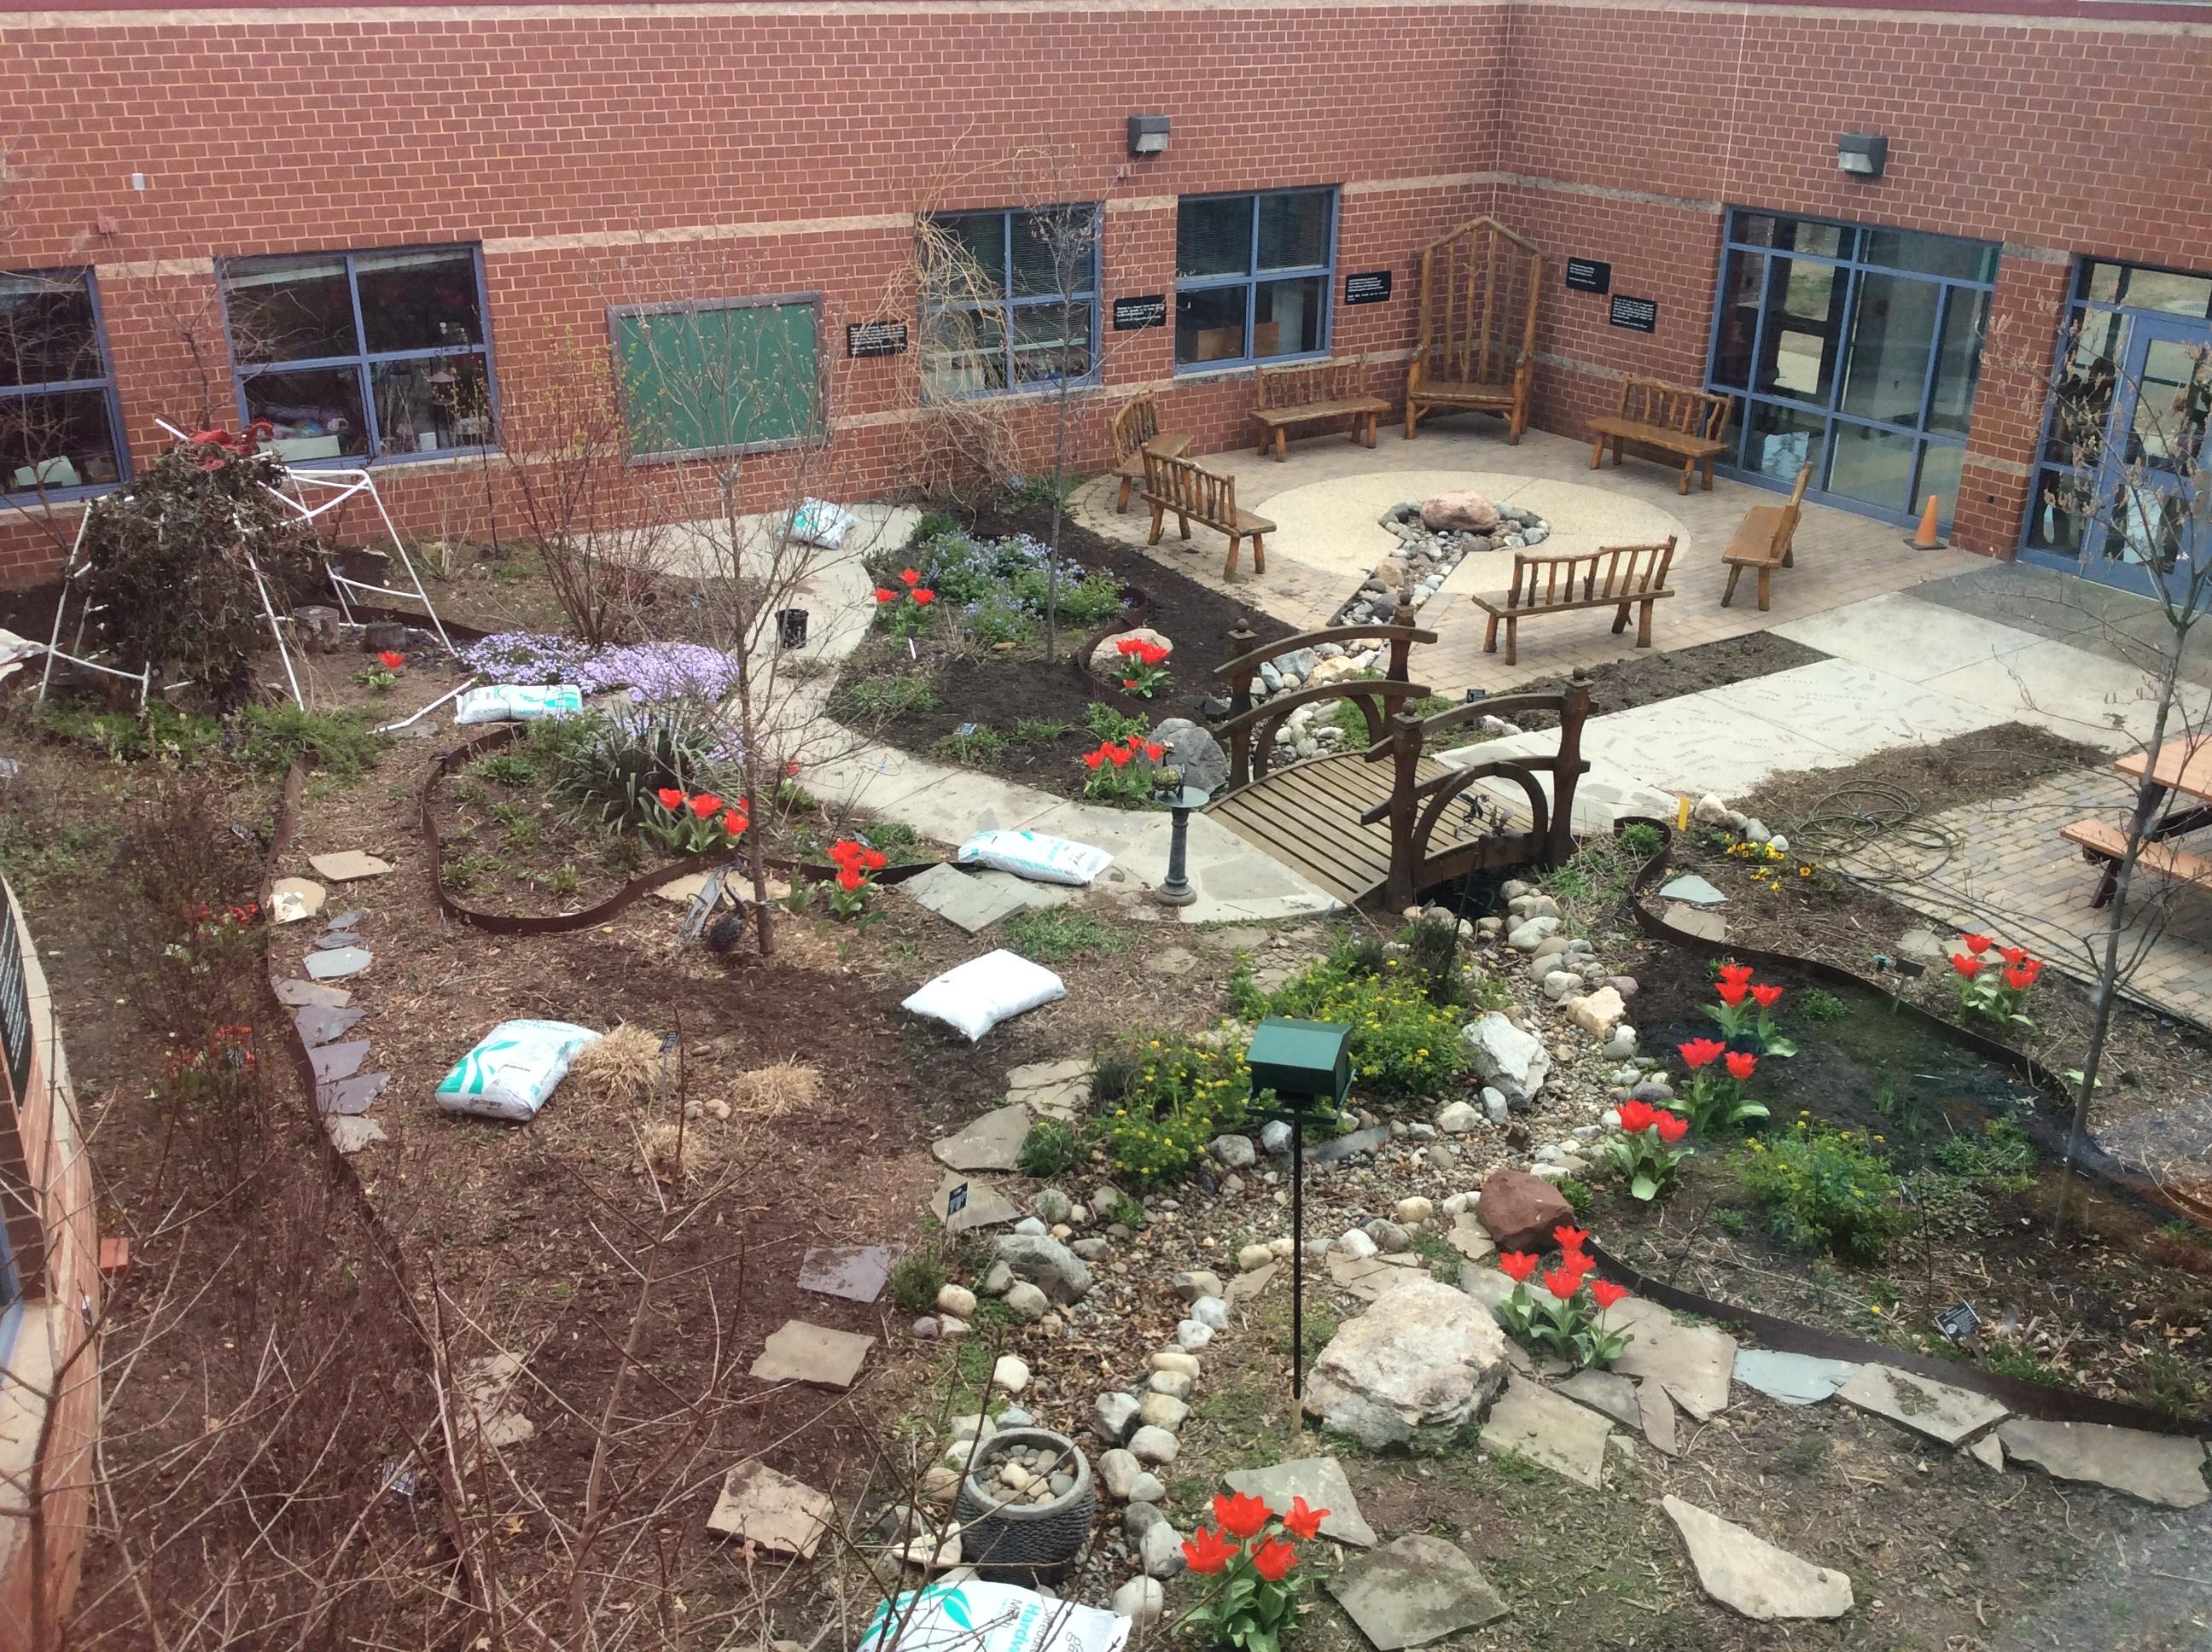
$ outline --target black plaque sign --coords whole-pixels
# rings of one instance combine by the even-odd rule
[[[1608,320],[1611,325],[1650,334],[1656,332],[1657,307],[1656,301],[1616,295],[1611,296]]]
[[[33,1052],[33,1029],[27,998],[27,984],[12,901],[0,895],[0,1044],[4,1046],[5,1070],[12,1097],[20,1106],[28,1086]]]
[[[892,356],[905,352],[908,347],[908,326],[905,320],[878,320],[847,325],[848,357],[857,358]]]
[[[1387,301],[1392,295],[1393,272],[1388,270],[1346,275],[1344,282],[1344,304],[1350,306]]]
[[[1609,262],[1571,257],[1566,259],[1565,269],[1565,285],[1570,290],[1603,295],[1609,293],[1612,267]]]
[[[1167,320],[1167,301],[1164,294],[1115,299],[1112,303],[1112,329],[1116,331],[1133,331],[1164,326]]]

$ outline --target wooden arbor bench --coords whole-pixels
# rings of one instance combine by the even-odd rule
[[[1735,399],[1725,393],[1711,393],[1647,379],[1625,378],[1616,413],[1592,420],[1593,446],[1589,468],[1598,469],[1609,443],[1616,467],[1620,464],[1625,442],[1656,446],[1682,456],[1684,462],[1677,493],[1687,494],[1692,475],[1702,470],[1702,488],[1711,489],[1713,460],[1727,446],[1722,439]]]
[[[1506,639],[1505,662],[1510,666],[1517,661],[1517,625],[1522,619],[1589,608],[1616,607],[1612,631],[1617,635],[1625,629],[1632,605],[1639,610],[1637,647],[1651,647],[1652,609],[1656,601],[1674,594],[1666,584],[1675,548],[1674,536],[1661,544],[1603,548],[1593,552],[1551,556],[1516,553],[1512,585],[1502,601],[1478,596],[1471,599],[1488,615],[1483,651],[1494,653],[1501,620]]]
[[[1413,440],[1419,421],[1435,413],[1474,410],[1498,413],[1504,421],[1509,445],[1516,445],[1528,424],[1543,258],[1534,244],[1486,216],[1464,223],[1421,250],[1417,339],[1408,368],[1405,414],[1406,439]]]
[[[1188,540],[1193,519],[1229,537],[1224,577],[1234,579],[1243,538],[1252,539],[1254,572],[1265,573],[1264,535],[1276,530],[1273,522],[1237,508],[1233,478],[1205,470],[1192,461],[1147,449],[1142,452],[1146,479],[1142,497],[1152,508],[1152,521],[1148,544],[1157,545],[1162,535],[1164,515],[1171,513],[1176,517],[1182,538]]]
[[[1793,540],[1812,471],[1810,464],[1802,466],[1786,506],[1757,506],[1747,512],[1721,559],[1729,571],[1720,605],[1729,607],[1741,574],[1747,568],[1756,573],[1757,608],[1763,612],[1769,610],[1771,573],[1777,568],[1794,567]]]
[[[1272,442],[1278,463],[1285,460],[1287,432],[1293,426],[1348,418],[1352,440],[1375,447],[1377,419],[1390,411],[1389,404],[1364,392],[1364,359],[1356,358],[1278,367],[1259,367],[1255,371],[1255,404],[1252,416],[1261,428],[1257,452],[1265,457]]]
[[[1147,450],[1179,459],[1187,455],[1194,440],[1188,435],[1163,434],[1159,428],[1155,393],[1146,390],[1116,410],[1110,425],[1115,459],[1114,473],[1120,480],[1115,511],[1126,513],[1133,488],[1146,482],[1143,455]]]

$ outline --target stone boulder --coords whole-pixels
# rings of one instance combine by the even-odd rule
[[[1422,525],[1432,531],[1459,531],[1487,532],[1496,528],[1501,518],[1498,507],[1477,492],[1466,490],[1444,493],[1425,501],[1421,507]]]
[[[1491,1011],[1463,1029],[1462,1036],[1471,1064],[1484,1084],[1497,1090],[1511,1107],[1529,1106],[1550,1072],[1551,1059],[1540,1038],[1515,1026],[1501,1011]]]
[[[1017,1278],[1035,1286],[1054,1303],[1066,1306],[1081,1299],[1091,1289],[1091,1280],[1089,1266],[1064,1245],[1048,1236],[1014,1234],[1001,1236],[997,1242],[997,1258],[1006,1264]]]
[[[1425,1274],[1409,1272],[1409,1277],[1385,1290],[1359,1317],[1342,1324],[1311,1370],[1304,1400],[1306,1413],[1373,1448],[1437,1444],[1468,1422],[1478,1420],[1503,1384],[1508,1370],[1505,1336],[1494,1317],[1474,1298]]]
[[[1316,687],[1358,679],[1364,675],[1363,670],[1354,659],[1345,655],[1319,661],[1307,680],[1307,687]]]
[[[1540,1252],[1551,1248],[1553,1228],[1574,1223],[1572,1206],[1550,1183],[1528,1172],[1504,1168],[1492,1172],[1484,1182],[1476,1203],[1476,1218],[1504,1250]]]
[[[1618,991],[1608,985],[1583,997],[1568,1009],[1569,1018],[1579,1028],[1596,1038],[1608,1038],[1624,1014],[1626,1006]],[[1633,1054],[1632,1042],[1625,1054]]]
[[[1141,627],[1108,635],[1094,648],[1088,663],[1091,675],[1103,679],[1118,682],[1122,675],[1122,662],[1117,648],[1121,642],[1133,637],[1172,650],[1170,639],[1153,629]]]
[[[1230,758],[1220,743],[1209,731],[1186,718],[1168,718],[1152,731],[1151,739],[1170,749],[1165,761],[1180,770],[1185,784],[1215,794],[1226,787],[1230,772]]]

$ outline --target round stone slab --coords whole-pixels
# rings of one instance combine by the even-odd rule
[[[373,954],[368,950],[357,947],[344,947],[335,950],[313,952],[305,961],[306,974],[318,981],[343,979],[358,974],[368,968],[373,961]]]

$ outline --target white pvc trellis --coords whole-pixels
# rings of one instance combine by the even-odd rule
[[[264,490],[305,525],[365,494],[374,506],[404,571],[411,590],[401,590],[353,580],[326,562],[326,570],[343,620],[355,623],[353,593],[419,603],[447,653],[459,656],[382,501],[373,476],[365,469],[307,470],[286,465],[282,468],[289,493],[264,483]],[[150,664],[133,674],[76,653],[65,653],[58,647],[73,582],[89,570],[80,559],[83,538],[93,512],[103,501],[94,499],[83,513],[63,577],[38,695],[40,701],[46,697],[56,659],[139,683],[142,710],[150,695]],[[295,704],[304,709],[304,697],[266,580],[250,550],[245,554],[272,639],[277,647]],[[82,605],[72,647],[82,650],[85,629],[94,610]],[[167,420],[155,420],[161,428],[182,441],[191,438]]]

